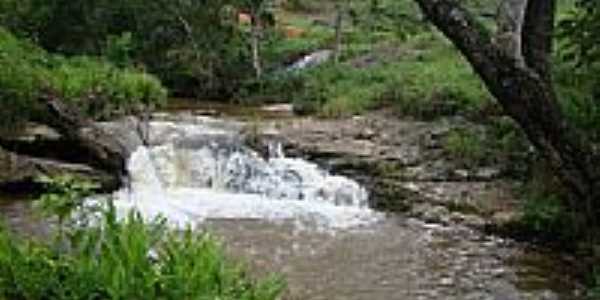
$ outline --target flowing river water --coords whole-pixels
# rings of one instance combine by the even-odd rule
[[[243,124],[236,121],[188,115],[177,120],[159,118],[151,122],[149,145],[138,149],[128,161],[130,181],[126,187],[114,193],[116,207],[123,213],[135,208],[150,219],[160,215],[166,217],[173,227],[192,225],[199,229],[207,229],[221,237],[226,248],[233,256],[249,263],[252,271],[260,275],[276,272],[287,278],[289,286],[285,299],[376,299],[572,299],[576,297],[576,289],[569,275],[569,267],[551,255],[532,250],[512,241],[490,236],[464,226],[429,224],[417,219],[375,211],[369,207],[369,191],[352,179],[328,173],[315,164],[298,158],[287,157],[277,143],[272,143],[266,153],[259,153],[247,147],[241,134]],[[29,208],[24,201],[0,201],[0,209],[16,227],[33,226],[22,217]]]

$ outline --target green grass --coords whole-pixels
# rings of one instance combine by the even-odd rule
[[[0,127],[10,129],[19,125],[33,117],[40,117],[39,114],[43,114],[39,101],[41,95],[49,93],[57,96],[73,104],[82,112],[94,118],[104,118],[116,113],[128,111],[136,106],[144,104],[151,105],[160,105],[166,100],[167,92],[156,78],[136,70],[118,68],[97,58],[83,57],[66,58],[61,56],[49,54],[29,42],[16,38],[0,26],[0,64],[2,68],[0,72]]]
[[[262,300],[277,299],[284,287],[283,281],[275,277],[257,281],[250,278],[245,269],[227,259],[218,241],[208,234],[198,234],[188,229],[182,232],[175,232],[167,229],[163,220],[146,224],[138,214],[132,213],[123,221],[117,221],[113,209],[104,214],[99,226],[82,228],[71,233],[68,240],[59,239],[52,242],[28,241],[17,238],[5,229],[0,229],[0,299],[201,299]]]
[[[361,113],[382,104],[391,104],[401,113],[422,118],[426,118],[463,112],[467,113],[478,110],[490,103],[491,98],[474,73],[453,48],[432,34],[426,33],[414,37],[402,43],[392,43],[384,45],[370,54],[374,62],[361,66],[359,60],[348,59],[340,64],[327,64],[314,69],[304,71],[298,75],[293,86],[283,85],[285,93],[301,108],[308,107],[323,115],[334,117]]]
[[[289,62],[290,58],[296,58],[320,49],[331,47],[334,39],[334,30],[322,24],[316,24],[313,19],[304,16],[288,13],[284,13],[279,17],[283,20],[280,28],[270,34],[270,40],[267,41],[264,50],[264,60],[273,64],[277,68],[282,66],[278,64],[282,61]],[[298,36],[289,38],[285,36],[285,32],[286,28],[292,28],[303,32]]]
[[[458,163],[463,167],[471,168],[479,165],[487,158],[486,148],[482,137],[475,132],[467,130],[457,130],[451,131],[446,138],[444,145],[445,151]]]
[[[349,1],[344,21],[341,60],[339,64],[327,64],[295,74],[284,74],[277,72],[265,77],[259,84],[252,82],[241,90],[238,98],[250,98],[275,99],[294,102],[300,111],[314,112],[323,116],[334,117],[359,114],[384,104],[391,104],[403,114],[424,118],[429,118],[461,112],[470,113],[488,105],[491,98],[471,68],[447,41],[420,20],[417,6],[410,2],[402,2],[383,0],[377,8],[367,1]],[[300,8],[289,8],[278,13],[283,26],[289,26],[305,31],[300,37],[290,38],[279,37],[267,42],[264,49],[266,60],[271,62],[286,61],[315,50],[333,47],[335,32],[331,26],[337,14],[332,3],[320,3],[317,12]],[[282,67],[275,62],[273,69]]]

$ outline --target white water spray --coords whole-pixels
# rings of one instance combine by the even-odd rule
[[[236,131],[202,124],[178,124],[162,122],[153,122],[150,127],[150,134],[155,136],[154,146],[139,148],[129,160],[128,164],[131,186],[116,193],[115,205],[119,211],[137,210],[148,219],[163,215],[174,226],[194,225],[208,219],[258,219],[277,222],[291,221],[302,225],[328,229],[356,227],[377,221],[380,216],[367,207],[368,195],[365,189],[356,182],[345,177],[330,175],[315,164],[296,158],[286,158],[279,144],[273,143],[269,149],[269,158],[264,159],[255,152],[244,146]]]

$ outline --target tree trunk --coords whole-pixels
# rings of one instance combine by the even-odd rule
[[[496,23],[497,30],[494,38],[497,45],[505,50],[505,54],[512,57],[520,63],[524,65],[524,60],[522,52],[522,35],[524,22],[525,12],[528,0],[502,0],[497,10]]]
[[[454,44],[466,58],[504,109],[521,127],[537,149],[549,163],[570,192],[577,200],[578,209],[597,216],[600,186],[600,169],[596,167],[600,161],[592,146],[579,131],[569,124],[562,113],[550,79],[548,58],[551,50],[551,37],[553,30],[554,0],[529,0],[522,35],[524,39],[523,47],[526,65],[520,64],[513,58],[507,55],[493,40],[489,31],[455,0],[416,0],[424,13]]]
[[[550,59],[553,47],[553,31],[555,19],[556,1],[538,1],[529,0],[527,4],[522,32],[522,52],[526,63],[548,82],[551,83],[551,64]]]

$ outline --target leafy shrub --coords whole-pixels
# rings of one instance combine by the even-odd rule
[[[155,106],[164,103],[167,93],[158,80],[151,76],[131,69],[120,69],[110,64],[94,58],[82,57],[65,58],[57,55],[51,55],[28,42],[16,38],[0,26],[0,64],[2,68],[0,72],[0,127],[7,129],[16,128],[25,121],[30,119],[43,118],[43,111],[40,106],[39,99],[45,93],[52,93],[73,104],[82,112],[94,118],[104,118],[116,113],[130,111],[141,105]]]
[[[19,240],[4,229],[0,230],[0,298],[7,299],[205,299],[260,300],[276,299],[284,287],[281,280],[273,278],[262,281],[254,281],[249,278],[244,269],[227,261],[222,248],[214,238],[206,234],[196,234],[189,229],[182,232],[173,232],[166,229],[164,221],[145,223],[139,215],[132,212],[124,221],[118,221],[112,208],[103,215],[100,226],[83,228],[66,244],[46,243]]]
[[[567,115],[575,125],[584,130],[596,142],[600,141],[600,83],[600,79],[597,75],[600,70],[600,24],[600,9],[596,1],[584,0],[574,0],[562,5],[567,7],[560,21],[558,31],[560,46],[556,65],[555,78],[562,104]]]
[[[91,195],[98,186],[86,180],[69,175],[54,177],[41,177],[36,180],[43,185],[46,192],[40,196],[37,202],[39,209],[44,215],[57,218],[60,239],[65,228],[71,229],[84,219],[80,218],[77,219],[73,218],[73,213],[82,209],[85,203],[85,198]],[[66,221],[74,221],[70,224],[65,224]]]
[[[523,216],[522,221],[527,227],[536,232],[556,232],[563,225],[561,219],[563,216],[562,212],[564,208],[559,197],[556,195],[547,195],[535,194],[528,197],[523,206]]]
[[[230,85],[251,74],[250,61],[247,35],[237,28],[235,6],[243,2],[235,0],[219,1],[164,1],[130,0],[122,1],[100,0],[95,1],[81,0],[18,0],[0,0],[0,24],[22,37],[31,39],[50,52],[68,55],[104,55],[119,66],[130,63],[144,66],[173,90],[190,95],[224,92],[228,91]]]
[[[562,39],[563,44],[562,52],[566,59],[573,61],[579,66],[586,67],[599,68],[600,56],[600,22],[600,8],[595,0],[576,0],[575,5],[561,20],[559,24],[559,35]]]

